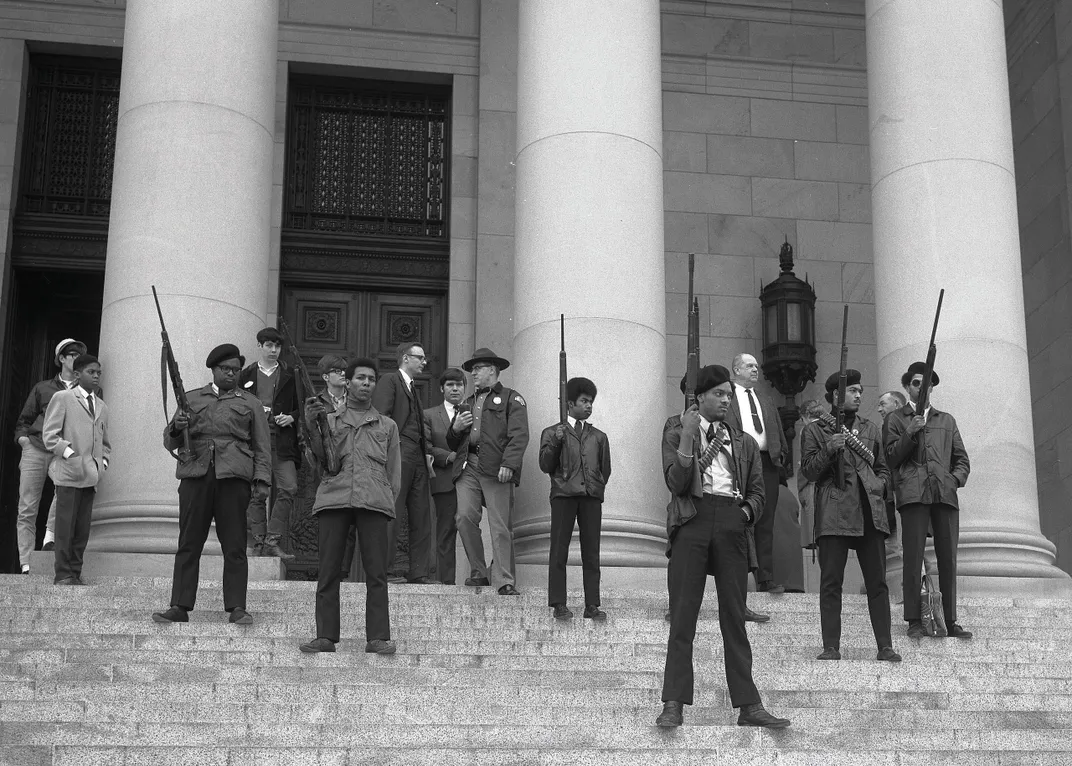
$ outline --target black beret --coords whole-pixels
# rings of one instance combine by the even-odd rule
[[[695,391],[695,395],[698,396],[705,392],[722,384],[731,381],[731,377],[729,372],[725,367],[718,365],[707,365],[700,369],[697,379]]]
[[[861,380],[861,376],[860,372],[854,369],[846,369],[846,386],[860,384]],[[825,388],[827,392],[833,392],[838,388],[840,371],[830,375],[826,381]]]
[[[221,362],[230,359],[239,359],[241,365],[245,365],[245,357],[241,355],[238,347],[233,344],[223,344],[214,348],[209,354],[206,361],[206,367],[211,368],[216,366]]]
[[[917,374],[925,375],[926,371],[926,363],[918,360],[910,365],[904,377],[909,381]],[[939,385],[939,378],[936,372],[932,371],[931,385],[935,386]]]

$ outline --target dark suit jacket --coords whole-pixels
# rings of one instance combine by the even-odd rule
[[[401,374],[397,369],[380,376],[373,394],[372,403],[376,410],[395,421],[401,436],[406,423],[416,405],[414,394],[409,391]],[[426,455],[432,454],[425,428],[425,423],[422,410],[417,410],[416,421],[419,434],[419,444],[421,452]]]
[[[450,492],[454,490],[452,471],[453,466],[447,460],[452,451],[447,444],[447,434],[451,421],[443,404],[424,410],[425,426],[429,436],[431,453],[433,457],[433,465],[436,470],[435,475],[431,482],[431,490],[433,494]]]
[[[788,447],[777,408],[772,399],[766,395],[753,388],[753,393],[762,412],[762,419],[764,432],[767,436],[767,443],[769,455],[775,468],[781,468],[783,464],[783,458],[788,455]],[[736,384],[734,384],[734,395],[730,402],[730,406],[724,421],[738,431],[743,431],[741,408],[736,398]],[[745,416],[751,419],[751,413],[747,412]]]
[[[296,382],[293,373],[283,361],[279,361],[278,373],[280,377],[276,385],[271,415],[268,419],[270,426],[275,415],[286,414],[291,415],[296,421],[289,426],[276,429],[275,453],[279,459],[291,461],[300,465],[301,455],[298,443],[297,420],[300,416]],[[257,399],[258,364],[254,362],[241,371],[237,387]]]

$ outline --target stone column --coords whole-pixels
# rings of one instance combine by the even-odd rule
[[[161,436],[165,421],[161,404],[159,358],[160,334],[150,286],[156,285],[187,390],[211,381],[204,363],[208,350],[223,342],[234,342],[249,357],[266,316],[277,46],[278,0],[128,0],[101,335],[102,383],[111,411],[112,468],[99,489],[90,544],[96,550],[132,552],[174,552],[177,539],[177,488],[173,460],[162,447]]]
[[[866,18],[877,338],[881,387],[896,387],[910,362],[924,359],[939,289],[947,289],[937,338],[940,385],[934,392],[934,405],[955,414],[971,460],[972,473],[961,493],[959,575],[967,592],[1042,592],[1069,587],[1068,576],[1055,567],[1055,546],[1040,533],[1035,462],[1002,4],[986,0],[866,0]]]
[[[666,493],[660,466],[660,435],[665,416],[665,317],[662,166],[660,23],[658,0],[625,0],[613,3],[577,3],[570,0],[522,0],[519,20],[515,291],[513,384],[527,397],[532,438],[514,513],[518,563],[546,564],[549,544],[549,479],[537,466],[540,430],[558,421],[559,314],[565,314],[569,375],[590,377],[599,387],[592,423],[608,432],[614,463],[603,512],[602,562],[609,566],[664,566]]]

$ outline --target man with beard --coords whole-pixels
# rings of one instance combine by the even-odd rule
[[[845,401],[842,406],[843,430],[835,433],[835,422],[825,418],[808,423],[801,435],[801,472],[815,484],[815,535],[818,545],[821,575],[820,604],[823,651],[817,658],[821,660],[840,660],[842,590],[849,549],[856,551],[866,588],[871,624],[878,647],[877,660],[899,662],[901,658],[892,647],[889,595],[885,579],[885,538],[890,534],[884,501],[889,474],[882,452],[881,429],[858,413],[863,391],[860,372],[850,369],[846,373]],[[835,373],[826,380],[826,398],[831,404],[839,386],[840,373]]]
[[[697,404],[683,413],[680,424],[662,433],[662,459],[665,482],[672,495],[668,521],[672,612],[662,695],[664,709],[655,722],[659,727],[677,727],[683,723],[683,705],[694,703],[693,645],[708,572],[713,572],[718,599],[720,629],[723,637],[727,683],[733,707],[741,709],[737,725],[785,728],[790,720],[775,717],[765,710],[752,677],[752,654],[745,626],[742,580],[747,576],[747,544],[745,530],[764,510],[762,467],[755,442],[724,422],[734,392],[729,373],[723,366],[709,365],[700,370],[695,389]]]
[[[190,412],[180,410],[164,429],[164,445],[172,454],[184,444],[183,431],[188,430],[192,456],[177,463],[176,476],[179,480],[179,538],[175,561],[170,608],[151,616],[158,623],[187,622],[196,600],[200,557],[213,520],[223,553],[223,601],[231,623],[246,625],[253,621],[246,609],[248,566],[246,555],[246,512],[252,491],[262,502],[269,496],[272,462],[268,422],[261,401],[236,386],[245,359],[234,344],[224,344],[214,348],[205,361],[213,376],[213,383],[186,393]]]

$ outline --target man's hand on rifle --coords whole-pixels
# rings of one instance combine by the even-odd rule
[[[913,436],[917,433],[925,428],[926,422],[924,416],[920,415],[915,415],[909,424],[907,429],[907,433]]]
[[[835,453],[842,450],[845,446],[847,436],[843,433],[840,433],[831,435],[829,443],[832,450]]]
[[[189,424],[189,415],[183,410],[179,410],[176,414],[173,420],[173,431],[181,431],[186,429]]]
[[[554,433],[555,438],[560,442],[565,438],[565,433],[566,425],[562,423],[558,423],[555,428]]]
[[[682,452],[691,453],[695,440],[699,437],[700,423],[700,418],[697,405],[692,405],[689,409],[684,412],[681,419],[682,431],[682,436],[680,448]]]
[[[253,484],[253,495],[255,500],[262,501],[267,500],[270,494],[270,485],[266,482],[262,480],[256,480]]]
[[[318,416],[326,411],[324,404],[319,397],[308,397],[305,402],[305,417],[307,426],[311,429],[315,426]]]
[[[501,466],[498,473],[498,481],[501,483],[508,483],[512,481],[513,475],[513,469],[505,466]]]

